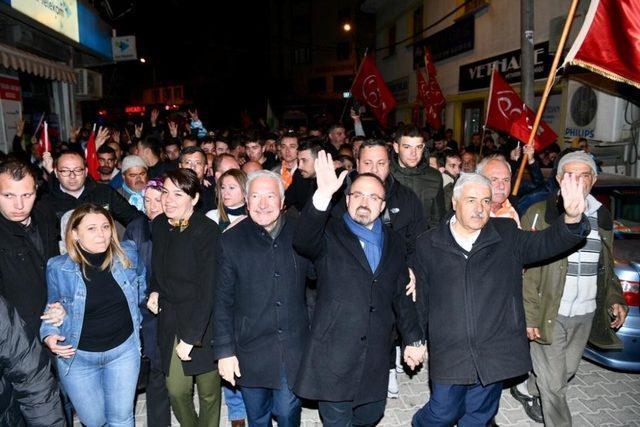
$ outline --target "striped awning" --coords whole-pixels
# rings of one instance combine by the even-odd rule
[[[43,78],[71,83],[75,83],[76,81],[74,70],[66,64],[46,59],[30,53],[25,52],[10,46],[0,43],[0,63],[3,67],[32,74]]]

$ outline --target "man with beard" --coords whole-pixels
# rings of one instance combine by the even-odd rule
[[[315,170],[314,163],[319,153],[322,149],[322,145],[314,136],[302,141],[297,153],[298,167],[293,176],[292,184],[286,189],[285,196],[285,207],[288,208],[294,207],[300,213],[304,207],[311,198],[316,189]]]
[[[97,151],[98,162],[99,164],[98,171],[100,175],[99,183],[111,185],[113,187],[112,183],[114,179],[120,172],[117,168],[117,161],[118,161],[116,153],[110,146],[103,144]]]
[[[426,350],[414,303],[404,294],[408,279],[404,239],[381,221],[380,216],[385,209],[385,184],[376,174],[362,173],[352,182],[346,198],[346,211],[339,217],[332,218],[329,207],[333,194],[339,191],[346,176],[346,170],[336,177],[331,156],[321,151],[314,162],[318,189],[302,213],[294,241],[295,249],[314,262],[318,276],[318,297],[311,329],[294,389],[299,396],[319,401],[319,411],[325,426],[374,425],[382,418],[386,402],[388,378],[389,354],[393,347],[392,338],[393,324],[397,322],[405,345],[404,360],[413,369],[422,362]]]
[[[442,173],[443,179],[443,185],[445,212],[449,212],[452,208],[452,204],[451,200],[455,183],[459,176],[461,171],[461,159],[459,153],[447,150],[444,155],[444,172]]]
[[[124,182],[121,189],[117,190],[131,205],[137,208],[140,212],[144,212],[144,200],[142,192],[148,180],[147,167],[145,163],[139,156],[130,155],[125,157],[122,163],[122,171]]]

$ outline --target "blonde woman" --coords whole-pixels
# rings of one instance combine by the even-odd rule
[[[223,173],[216,182],[217,209],[207,212],[206,216],[213,220],[218,224],[220,231],[224,231],[227,227],[237,219],[246,216],[245,189],[247,179],[247,175],[242,171],[238,169],[230,169]]]
[[[107,210],[97,204],[83,204],[73,211],[66,226],[65,239],[67,254],[52,258],[47,265],[48,302],[60,301],[67,313],[60,327],[42,322],[40,334],[45,344],[57,357],[56,361],[61,384],[71,400],[81,422],[87,426],[134,426],[133,406],[140,363],[140,343],[139,332],[141,317],[139,306],[146,285],[144,265],[138,262],[138,255],[133,241],[119,242],[113,220]]]

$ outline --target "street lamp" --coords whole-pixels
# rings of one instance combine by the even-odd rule
[[[348,23],[344,23],[343,27],[342,27],[344,31],[348,33],[349,32],[350,32],[352,28],[350,24]]]
[[[144,64],[145,62],[146,64],[146,59],[143,57],[141,57],[140,60],[140,62]]]

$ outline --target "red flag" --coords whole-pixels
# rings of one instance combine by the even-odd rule
[[[504,132],[521,141],[527,143],[535,119],[535,115],[533,111],[526,107],[520,97],[506,81],[498,71],[494,68],[493,70],[489,97],[485,125],[495,130]],[[536,152],[542,150],[553,143],[557,139],[557,135],[549,126],[546,122],[541,121],[534,142]]]
[[[640,88],[640,23],[640,2],[636,0],[591,0],[583,25],[573,45],[565,59],[565,64],[577,65],[616,81],[623,82]]]
[[[85,149],[85,153],[88,171],[90,176],[97,181],[101,178],[98,170],[99,166],[96,147],[96,134],[95,130],[97,125],[94,125]]]
[[[440,114],[446,103],[446,101],[434,74],[430,73],[428,77],[428,81],[426,81],[419,70],[417,70],[417,97],[423,104],[425,111],[425,120],[430,126],[436,130],[440,129],[442,125]]]
[[[429,49],[427,49],[429,48],[425,49],[425,58],[424,56],[425,69],[427,73],[428,78],[431,79],[431,77],[436,77],[437,75],[436,69]]]
[[[366,56],[363,61],[353,83],[351,90],[353,97],[368,107],[382,125],[386,127],[387,118],[388,114],[395,108],[396,102],[391,92],[385,83],[382,76],[376,66],[373,58]]]

